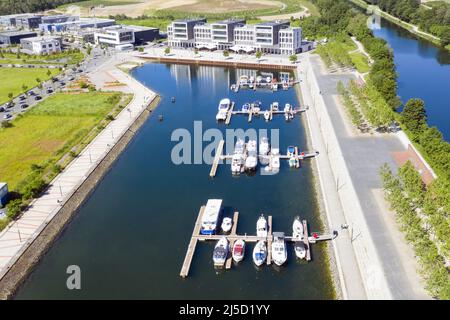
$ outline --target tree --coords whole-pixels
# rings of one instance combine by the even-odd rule
[[[47,71],[47,76],[51,76],[52,73],[51,72],[49,68]]]
[[[12,92],[11,92],[9,93],[8,94],[8,98],[11,100],[13,97],[14,96]]]
[[[423,100],[414,98],[409,100],[405,105],[403,110],[401,114],[403,123],[409,131],[416,135],[421,132],[422,132],[426,123],[427,118],[424,101]]]
[[[224,50],[223,52],[223,56],[225,57],[229,57],[229,51],[228,50]]]
[[[23,91],[27,91],[28,87],[27,85],[23,84],[22,87]]]
[[[262,56],[262,52],[260,51],[256,51],[255,55],[257,59],[260,59]]]
[[[36,79],[37,84],[38,82],[38,86],[42,81],[39,77],[37,78]]]
[[[170,47],[166,47],[164,50],[165,55],[168,55],[171,51]]]
[[[290,56],[289,59],[292,63],[296,63],[298,58],[296,54],[294,54]]]

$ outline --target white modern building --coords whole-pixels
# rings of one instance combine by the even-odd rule
[[[117,25],[118,26],[113,26],[105,28],[98,30],[94,33],[94,39],[96,44],[103,44],[112,47],[118,46],[126,44],[134,44],[135,40],[134,31],[129,28]]]
[[[58,53],[62,51],[62,41],[61,37],[44,36],[42,37],[37,37],[21,39],[20,42],[23,50],[32,54],[49,54]]]
[[[211,50],[217,49],[224,50],[231,50],[237,52],[252,52],[259,51],[267,53],[289,55],[305,51],[309,48],[302,41],[302,29],[298,27],[290,27],[289,21],[283,21],[263,22],[258,24],[250,25],[245,24],[245,20],[228,20],[207,24],[204,18],[194,20],[178,20],[173,22],[168,27],[168,40],[169,46],[173,47],[206,49]]]

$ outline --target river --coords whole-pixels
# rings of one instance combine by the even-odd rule
[[[256,220],[261,213],[273,215],[274,230],[291,234],[293,218],[298,215],[309,220],[311,231],[321,231],[321,226],[313,184],[311,161],[304,161],[301,170],[290,169],[284,160],[279,174],[269,176],[260,175],[232,177],[229,165],[219,166],[218,174],[213,180],[209,176],[210,166],[206,164],[188,165],[174,165],[170,154],[176,142],[171,141],[171,132],[181,128],[193,133],[193,121],[200,120],[204,129],[219,128],[223,133],[226,127],[216,123],[215,117],[219,100],[227,95],[235,101],[238,108],[245,102],[260,100],[266,108],[275,99],[283,106],[287,102],[298,105],[295,89],[273,93],[266,91],[242,91],[236,94],[229,91],[229,87],[240,74],[255,71],[204,66],[171,65],[151,63],[132,71],[134,77],[160,94],[163,98],[155,112],[146,122],[79,212],[18,292],[16,299],[60,298],[65,299],[121,298],[158,299],[333,299],[335,295],[327,260],[325,244],[314,245],[312,251],[313,261],[309,263],[296,261],[292,246],[288,246],[288,263],[279,269],[273,265],[255,268],[250,255],[253,245],[248,245],[246,259],[229,271],[216,271],[212,264],[213,243],[199,243],[188,279],[181,279],[179,273],[199,208],[210,198],[222,198],[228,215],[235,209],[240,212],[238,233],[255,234]],[[229,128],[279,129],[280,145],[283,154],[289,144],[306,148],[305,127],[299,119],[286,123],[283,116],[277,116],[269,124],[259,117],[249,125],[244,116],[234,116]],[[81,269],[81,290],[68,290],[66,286],[66,267],[77,264]],[[176,103],[171,102],[171,96],[176,96]],[[163,121],[159,121],[159,115],[163,115]]]
[[[375,23],[371,25],[375,36],[385,39],[393,50],[395,63],[398,75],[398,93],[403,103],[412,98],[422,98],[425,102],[429,125],[436,126],[442,132],[445,139],[450,142],[450,51],[449,51],[430,42],[414,35],[408,31],[385,19],[381,19],[381,23]]]

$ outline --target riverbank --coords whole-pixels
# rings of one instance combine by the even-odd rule
[[[156,100],[157,95],[138,82],[115,67],[116,60],[112,59],[93,72],[96,78],[103,73],[107,73],[128,88],[123,91],[135,93],[133,99],[130,103],[79,155],[64,171],[53,180],[49,187],[40,198],[34,200],[20,218],[11,223],[0,235],[0,268],[0,298],[9,298],[19,284],[25,279],[29,272],[59,233],[94,188],[96,184],[107,171],[116,158],[129,142],[138,128],[143,124],[149,113],[149,104],[153,109],[156,105]]]
[[[444,46],[441,45],[441,39],[429,33],[420,30],[418,26],[408,23],[382,10],[377,6],[367,4],[362,0],[348,0],[353,4],[363,9],[367,10],[367,12],[373,14],[377,14],[389,21],[392,22],[408,31],[413,34],[418,36],[435,44],[450,51],[450,45]]]

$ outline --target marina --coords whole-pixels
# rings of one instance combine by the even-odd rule
[[[311,244],[312,244],[322,241],[329,241],[334,239],[338,236],[336,230],[329,234],[321,234],[314,232],[310,236],[308,230],[308,224],[306,220],[302,220],[303,230],[303,235],[298,235],[284,236],[284,233],[274,233],[272,225],[273,221],[271,215],[268,216],[267,231],[267,236],[250,235],[246,234],[242,235],[237,234],[236,232],[238,224],[239,212],[234,212],[233,219],[233,230],[228,234],[211,234],[207,235],[201,234],[201,221],[208,205],[208,204],[201,207],[194,225],[194,229],[192,234],[180,273],[180,277],[184,278],[188,277],[190,268],[194,257],[196,248],[199,241],[203,242],[208,241],[223,241],[223,238],[227,240],[230,248],[232,248],[235,242],[239,240],[244,241],[247,243],[256,243],[260,241],[267,242],[268,246],[266,262],[267,265],[271,265],[273,261],[273,256],[271,248],[275,237],[279,234],[283,234],[283,241],[290,243],[303,242],[306,252],[305,261],[311,261]],[[225,269],[232,269],[232,256],[230,252],[228,252],[225,267]]]

